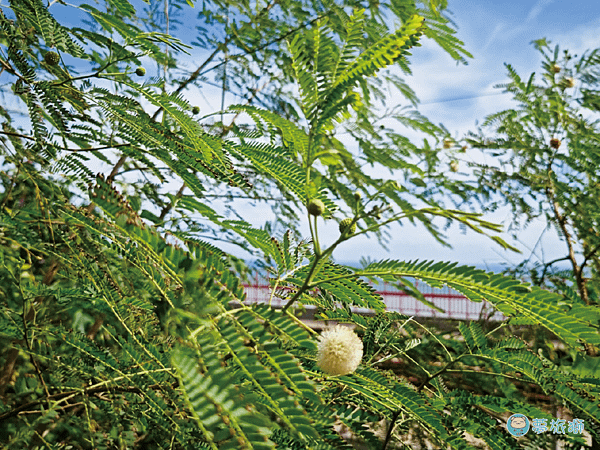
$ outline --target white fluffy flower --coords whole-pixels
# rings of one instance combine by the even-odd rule
[[[353,330],[341,325],[336,326],[323,332],[319,337],[317,360],[318,367],[326,373],[330,375],[345,375],[354,372],[360,363],[363,355],[363,343]]]

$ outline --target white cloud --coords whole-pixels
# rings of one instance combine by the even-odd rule
[[[532,8],[529,13],[525,21],[526,24],[528,24],[535,20],[543,11],[546,7],[552,3],[553,3],[553,0],[539,0]]]
[[[484,45],[481,50],[481,53],[485,53],[493,42],[494,42],[499,34],[506,28],[506,24],[501,22],[501,23],[496,24],[492,32]]]
[[[585,51],[594,49],[600,47],[600,18],[596,18],[585,24],[582,24],[573,28],[569,33],[559,33],[552,35],[551,33],[548,37],[551,42],[552,40],[552,45],[559,44],[562,50],[569,49],[572,54],[574,53],[580,55]]]

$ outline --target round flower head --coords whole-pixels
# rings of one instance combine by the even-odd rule
[[[354,233],[355,232],[357,227],[355,223],[351,223],[354,221],[350,218],[346,218],[341,221],[339,225],[339,230],[341,234],[344,234],[348,229],[348,234],[350,235]]]
[[[341,325],[336,326],[323,332],[319,337],[317,360],[318,367],[326,373],[330,375],[345,375],[354,372],[360,363],[363,355],[363,343],[353,330]]]
[[[575,86],[575,79],[572,77],[565,77],[558,83],[559,87],[563,89],[572,88]]]
[[[49,51],[44,55],[44,59],[45,63],[51,66],[56,66],[60,61],[60,57],[57,53],[53,51]]]
[[[316,216],[321,216],[325,209],[325,206],[322,200],[318,199],[312,199],[308,204],[307,208],[310,214]]]

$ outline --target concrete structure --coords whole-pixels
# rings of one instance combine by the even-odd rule
[[[506,319],[501,313],[494,310],[493,305],[486,302],[475,303],[469,300],[458,292],[446,287],[441,289],[433,288],[415,279],[414,284],[427,300],[446,311],[441,313],[416,299],[402,292],[396,287],[386,283],[373,285],[374,289],[382,296],[388,310],[420,318],[467,320],[476,320],[483,318],[493,321],[500,321]],[[246,302],[268,303],[271,293],[271,289],[266,280],[257,280],[250,284],[245,285],[245,290],[247,295]],[[275,295],[271,303],[275,307],[281,307],[286,303]],[[354,312],[367,313],[370,311],[363,308],[354,308]],[[307,304],[306,309],[313,309],[313,307]]]

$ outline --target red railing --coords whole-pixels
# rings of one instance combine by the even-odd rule
[[[417,280],[414,285],[424,296],[428,300],[445,311],[444,314],[424,304],[413,297],[402,292],[395,287],[386,283],[373,285],[375,289],[383,298],[388,310],[398,312],[410,316],[429,318],[468,320],[477,320],[483,317],[493,321],[500,321],[506,318],[499,312],[488,302],[472,302],[463,295],[447,287],[441,288],[433,288]],[[251,303],[268,303],[272,290],[265,280],[257,280],[251,284],[245,284],[246,302]],[[271,303],[275,307],[281,307],[286,303],[281,299],[274,296]],[[363,308],[352,308],[356,312],[369,312]],[[310,305],[305,306],[310,309]]]

